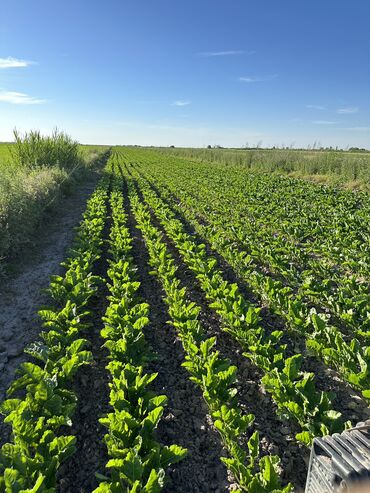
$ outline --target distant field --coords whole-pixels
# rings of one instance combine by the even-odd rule
[[[346,151],[275,149],[254,149],[194,148],[155,148],[166,155],[179,156],[206,163],[217,163],[232,166],[243,166],[250,170],[281,174],[287,174],[294,177],[307,179],[320,183],[325,183],[345,186],[352,189],[370,190],[370,152],[352,152]],[[93,156],[98,154],[108,146],[90,145],[80,145],[79,149],[83,157],[88,161]],[[13,144],[5,143],[0,143],[0,167],[5,164],[11,165],[11,148]]]
[[[161,148],[162,153],[188,158],[200,162],[242,166],[252,170],[280,174],[287,174],[293,176],[312,180],[318,182],[344,185],[349,188],[370,189],[370,152],[355,152],[332,150],[316,150],[272,149],[241,149],[205,148],[201,149],[189,148]]]

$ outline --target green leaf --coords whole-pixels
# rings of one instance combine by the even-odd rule
[[[370,399],[370,390],[366,390],[362,391],[363,398],[364,396],[365,398],[366,399]]]
[[[250,439],[248,441],[248,447],[251,457],[253,464],[255,460],[259,455],[259,432],[255,431],[252,435]]]
[[[277,472],[277,466],[279,463],[278,457],[274,456],[265,456],[261,458],[259,463],[260,467],[260,473],[262,478],[262,482],[267,491],[272,491],[280,487],[280,480],[279,476]]]
[[[120,461],[123,464],[119,467],[120,473],[125,475],[128,480],[133,483],[137,480],[141,480],[144,470],[140,457],[132,452],[129,452],[125,458]],[[110,464],[115,460],[108,461],[107,467],[112,467]]]
[[[284,370],[283,368],[283,373],[286,374],[291,381],[295,381],[298,377],[299,372],[302,361],[302,354],[298,354],[291,357],[286,360]]]
[[[297,434],[296,435],[296,439],[301,442],[307,446],[310,446],[313,440],[314,437],[311,432],[305,431]]]
[[[44,484],[45,480],[45,476],[41,474],[40,474],[33,488],[24,490],[23,489],[22,493],[38,493],[47,491],[51,491],[49,490],[45,490],[45,486]]]
[[[9,487],[10,488],[17,483],[20,478],[20,474],[17,470],[10,468],[6,468],[4,472],[4,479],[5,485]],[[13,491],[13,489],[9,489],[9,491]]]
[[[148,480],[146,484],[142,490],[142,493],[158,493],[163,489],[164,485],[165,472],[163,469],[159,469],[158,473],[155,469],[152,469],[149,476]]]
[[[22,402],[20,399],[8,399],[4,401],[3,401],[1,405],[0,406],[0,413],[5,415],[9,415],[12,412],[17,410]]]
[[[331,420],[335,421],[339,419],[342,415],[341,412],[333,410],[330,410],[325,412],[326,416]]]
[[[176,463],[184,459],[188,453],[187,449],[174,444],[170,446],[164,446],[161,450],[161,465],[164,469],[171,465]]]
[[[49,356],[49,354],[50,350],[48,346],[39,341],[38,342],[34,342],[27,346],[24,351],[32,356],[44,362],[46,362]]]

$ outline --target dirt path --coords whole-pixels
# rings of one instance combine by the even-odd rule
[[[97,174],[78,186],[71,196],[62,199],[57,208],[48,214],[45,218],[34,239],[34,246],[23,254],[15,263],[12,274],[5,279],[0,279],[0,402],[4,398],[6,390],[13,379],[16,369],[27,357],[23,352],[25,346],[37,338],[41,328],[37,313],[41,306],[48,303],[47,296],[40,291],[49,285],[49,275],[61,273],[60,263],[66,257],[74,235],[74,229],[79,223],[87,201],[95,187],[99,177]]]

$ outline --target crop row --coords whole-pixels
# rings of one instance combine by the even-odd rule
[[[160,491],[164,485],[165,469],[170,465],[184,458],[187,451],[178,445],[163,446],[156,441],[154,431],[163,413],[167,400],[166,395],[157,395],[150,389],[150,385],[158,374],[146,374],[145,367],[151,357],[151,351],[145,339],[143,328],[148,324],[149,305],[140,300],[137,293],[140,283],[135,280],[135,267],[131,254],[131,240],[127,226],[120,183],[116,178],[110,201],[112,213],[112,224],[109,241],[110,249],[108,276],[109,280],[109,303],[104,319],[104,327],[100,333],[106,341],[104,345],[108,350],[110,361],[107,367],[111,377],[110,389],[110,403],[112,410],[99,420],[109,430],[104,439],[110,458],[106,466],[111,473],[107,476],[99,475],[100,485],[94,492],[103,493],[112,492],[149,493]]]
[[[11,427],[11,442],[3,445],[0,451],[0,492],[28,492],[55,491],[56,483],[56,475],[60,464],[74,453],[76,438],[65,432],[72,423],[72,417],[77,404],[77,397],[71,387],[76,372],[81,365],[89,364],[92,359],[91,352],[86,349],[87,340],[80,337],[81,330],[86,329],[89,312],[87,304],[97,289],[98,278],[92,274],[92,270],[102,251],[102,234],[105,222],[108,179],[104,177],[97,189],[89,200],[69,258],[63,265],[66,270],[64,276],[53,276],[48,291],[55,304],[39,312],[45,330],[40,333],[41,340],[30,345],[25,351],[37,362],[24,362],[18,370],[19,378],[13,382],[8,391],[8,396],[19,395],[20,397],[7,399],[1,405],[0,412],[6,416],[4,422]]]

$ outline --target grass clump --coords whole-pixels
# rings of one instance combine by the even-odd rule
[[[55,130],[51,136],[44,136],[38,131],[31,131],[22,135],[14,130],[15,143],[0,145],[0,275],[5,271],[9,259],[14,258],[17,253],[27,245],[32,244],[32,236],[46,212],[56,208],[61,197],[70,193],[76,183],[82,180],[97,169],[102,167],[109,152],[109,148],[101,146],[82,146],[65,133]]]
[[[30,168],[51,167],[58,166],[68,170],[72,169],[81,164],[81,159],[78,142],[73,140],[69,135],[57,129],[55,129],[51,136],[44,136],[37,130],[33,130],[22,135],[15,129],[14,132],[15,143],[11,149],[13,161],[19,166]]]

